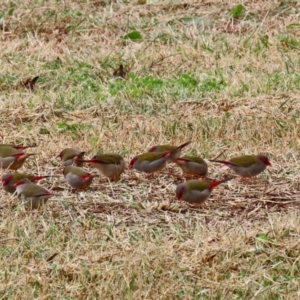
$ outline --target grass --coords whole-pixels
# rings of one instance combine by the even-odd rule
[[[50,189],[59,189],[63,197],[54,199],[41,211],[26,211],[13,196],[1,192],[0,256],[2,263],[0,274],[0,299],[277,299],[297,299],[299,295],[300,269],[299,256],[299,181],[300,117],[299,1],[213,2],[148,1],[147,5],[140,1],[79,1],[67,2],[26,0],[21,3],[5,1],[0,4],[0,49],[1,69],[0,80],[1,142],[36,143],[38,155],[28,161],[20,171],[61,175],[61,165],[56,156],[65,146],[86,150],[88,158],[96,153],[114,152],[122,154],[126,161],[156,144],[179,144],[188,140],[194,141],[184,152],[209,159],[223,152],[226,159],[241,154],[266,153],[274,165],[248,185],[235,180],[217,188],[210,199],[200,209],[174,201],[176,184],[185,180],[177,168],[171,165],[154,179],[148,179],[142,174],[126,170],[119,183],[110,183],[103,178],[95,180],[90,191],[71,194],[62,176],[40,184]],[[216,164],[209,164],[209,178],[220,178],[229,173]],[[112,74],[122,63],[129,72],[127,80],[113,78]],[[39,75],[32,91],[25,83]]]

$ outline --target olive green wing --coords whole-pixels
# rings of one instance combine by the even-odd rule
[[[202,191],[208,188],[209,188],[210,184],[210,183],[211,182],[207,181],[192,180],[187,182],[187,185],[190,190],[197,190]]]
[[[16,182],[25,178],[30,179],[28,180],[32,180],[35,176],[30,174],[22,173],[16,173],[14,174],[13,175],[14,179]]]
[[[177,148],[176,146],[170,145],[160,145],[156,147],[159,147],[159,152],[166,152],[171,151]]]
[[[254,155],[247,155],[239,157],[233,158],[229,161],[239,166],[246,167],[248,167],[254,164],[258,163],[258,158]]]
[[[194,162],[201,164],[205,163],[205,162],[201,157],[193,156],[184,156],[179,158],[180,159],[182,159],[187,161]]]
[[[10,147],[1,147],[0,150],[0,154],[2,157],[15,156],[19,154],[24,153],[22,150],[18,150]]]
[[[167,153],[169,152],[149,152],[147,153],[146,153],[139,155],[138,160],[140,163],[144,161],[149,161],[151,162],[161,158]]]
[[[72,159],[76,156],[82,153],[83,155],[84,153],[85,152],[81,152],[75,149],[69,148],[67,148],[63,150],[63,153],[62,158],[64,161],[67,160]]]
[[[120,163],[124,160],[123,159],[120,155],[116,154],[104,154],[102,155],[98,155],[94,156],[94,160],[95,159],[100,162],[98,163],[109,164],[122,164]]]
[[[33,183],[28,183],[24,188],[23,192],[22,193],[28,197],[37,197],[47,195],[49,194],[49,192],[40,186],[37,185]]]

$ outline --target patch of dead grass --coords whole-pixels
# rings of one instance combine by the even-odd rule
[[[232,21],[229,14],[237,1],[225,4],[221,1],[196,1],[174,5],[162,3],[155,5],[126,5],[120,0],[107,5],[102,1],[81,2],[73,1],[61,7],[52,2],[39,8],[30,0],[18,5],[13,15],[6,18],[7,25],[0,38],[2,73],[15,79],[1,84],[0,108],[1,142],[28,142],[37,144],[35,151],[38,155],[29,160],[21,171],[61,175],[61,166],[56,156],[65,146],[87,150],[87,156],[93,156],[97,151],[122,153],[127,163],[133,155],[146,151],[151,145],[168,143],[177,144],[190,139],[194,143],[185,150],[211,159],[221,153],[227,158],[245,153],[266,153],[274,165],[252,182],[241,183],[236,179],[216,189],[210,199],[199,208],[175,201],[175,185],[184,180],[178,169],[172,165],[151,180],[136,172],[125,171],[119,183],[111,183],[102,178],[94,180],[91,190],[83,193],[71,193],[62,177],[42,182],[43,186],[60,191],[64,197],[51,201],[41,212],[26,212],[13,197],[1,192],[0,225],[1,256],[3,263],[1,275],[1,297],[12,299],[29,298],[123,299],[296,299],[299,295],[299,191],[300,108],[298,89],[289,87],[293,76],[286,71],[285,64],[289,64],[295,78],[299,72],[298,50],[285,40],[278,42],[277,37],[281,34],[295,38],[296,29],[286,25],[297,21],[298,3],[282,11],[278,1],[244,1],[250,19]],[[137,100],[124,92],[112,97],[107,87],[112,81],[113,68],[120,64],[130,65],[130,72],[140,77],[151,75],[167,79],[188,73],[204,81],[208,74],[222,73],[227,88],[202,95],[175,98],[164,91],[161,100],[149,93]],[[99,85],[108,95],[107,100],[100,102],[93,99],[89,108],[65,108],[73,92],[84,88],[71,77],[60,81],[62,74],[68,73],[74,60],[96,67],[90,73],[100,72]],[[15,83],[41,74],[46,79],[44,83],[37,82],[34,91],[14,87]],[[287,84],[267,90],[268,75],[277,70],[287,73],[282,78]],[[136,27],[147,38],[139,43],[125,43],[120,37]],[[209,21],[202,26],[191,24],[184,26],[179,19],[188,16],[203,16]],[[43,65],[58,58],[63,62],[55,77]],[[209,178],[219,178],[226,175],[217,164],[209,164]],[[270,47],[257,51],[255,45],[263,33],[269,36]],[[242,80],[249,85],[249,92],[234,96]],[[76,131],[58,127],[63,120],[67,125],[82,124]],[[58,18],[46,18],[46,11],[54,10]],[[228,42],[231,50],[223,51],[224,39]],[[6,12],[10,3],[6,1],[0,6]],[[138,110],[141,105],[148,105],[152,110]],[[242,37],[248,37],[251,43],[240,43]],[[107,58],[113,66],[104,65]],[[74,17],[74,11],[83,15]],[[58,101],[61,92],[64,100]]]

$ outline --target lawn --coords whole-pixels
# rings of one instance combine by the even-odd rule
[[[0,5],[0,101],[1,143],[24,143],[38,146],[26,151],[37,153],[18,171],[58,176],[39,184],[63,195],[50,200],[41,211],[27,211],[14,195],[0,191],[0,255],[2,263],[0,274],[0,299],[295,299],[300,298],[300,99],[300,2],[295,0],[217,1],[121,1],[97,0],[83,1],[35,0],[13,1],[3,0]],[[119,182],[111,182],[104,177],[96,178],[88,191],[72,193],[62,174],[62,164],[57,156],[66,146],[86,151],[86,157],[109,152],[120,153],[128,163],[131,158],[157,144],[179,144],[189,140],[193,142],[184,150],[185,154],[198,155],[207,160],[219,156],[224,159],[246,154],[264,153],[273,165],[250,182],[241,182],[238,177],[216,188],[211,196],[203,205],[196,207],[175,199],[176,184],[186,180],[179,168],[172,164],[152,178],[134,170],[125,170]],[[218,164],[209,163],[209,179],[220,179],[233,174]],[[125,79],[114,77],[121,64],[125,68]],[[84,169],[97,173],[88,164]]]

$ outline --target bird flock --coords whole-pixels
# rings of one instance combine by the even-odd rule
[[[12,194],[16,194],[21,201],[28,207],[32,209],[37,209],[46,203],[49,198],[56,196],[62,196],[49,191],[36,183],[42,179],[55,176],[41,175],[37,175],[15,172],[8,172],[9,170],[16,171],[22,167],[27,158],[36,154],[27,152],[23,151],[36,145],[31,146],[10,144],[0,144],[0,167],[6,171],[2,177],[2,186],[5,191]],[[71,148],[66,148],[57,156],[61,159],[63,166],[63,175],[70,186],[76,190],[83,191],[89,188],[94,178],[100,176],[86,171],[81,167],[86,163],[97,169],[101,175],[112,181],[117,181],[126,168],[126,164],[122,156],[115,154],[102,154],[96,155],[89,159],[84,158],[85,152]],[[149,174],[162,170],[170,162],[174,163],[181,168],[182,172],[186,175],[196,177],[206,177],[208,170],[208,165],[201,157],[193,156],[182,156],[181,150],[192,143],[189,141],[178,146],[168,145],[159,145],[151,147],[148,152],[135,156],[129,163],[128,168]],[[233,178],[226,178],[222,180],[205,181],[197,180],[189,180],[178,184],[175,191],[177,199],[185,201],[192,204],[201,204],[208,198],[215,187],[232,179]],[[256,155],[245,155],[233,158],[229,160],[209,160],[212,162],[224,164],[243,179],[253,177],[264,171],[271,164],[267,156],[260,154]]]

